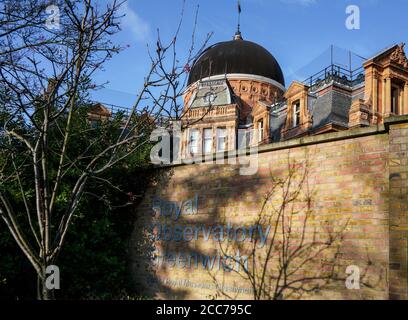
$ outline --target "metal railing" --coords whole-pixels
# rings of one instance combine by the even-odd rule
[[[314,91],[333,81],[346,86],[353,87],[365,81],[365,71],[363,67],[358,68],[354,70],[348,70],[337,64],[332,64],[317,73],[306,79],[303,83],[309,86],[311,91]]]
[[[122,113],[125,117],[129,116],[129,115],[132,110],[133,109],[121,106],[106,103],[102,103],[103,106],[110,110],[112,116],[113,116],[118,113]]]

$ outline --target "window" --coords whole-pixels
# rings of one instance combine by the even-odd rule
[[[297,127],[300,123],[300,101],[298,101],[293,104],[293,127]]]
[[[392,87],[391,92],[391,113],[398,114],[399,110],[399,88],[397,87]]]
[[[258,121],[258,142],[262,142],[264,138],[264,130],[263,119],[262,119]]]
[[[205,130],[204,128],[203,141],[203,153],[211,153],[212,151],[213,138],[212,135],[212,128],[206,128]]]
[[[221,152],[226,151],[227,138],[226,133],[226,128],[217,128],[217,152]]]
[[[215,102],[217,95],[216,97],[215,93],[210,91],[211,92],[207,92],[204,96],[204,101],[207,105],[211,105],[212,104]]]
[[[189,145],[190,153],[193,154],[197,154],[198,152],[198,141],[199,133],[198,129],[191,129],[190,132],[190,138]]]

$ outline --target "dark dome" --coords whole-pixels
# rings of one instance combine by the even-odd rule
[[[248,74],[262,76],[276,81],[285,86],[285,83],[282,71],[276,60],[264,47],[252,42],[239,39],[236,40],[221,42],[207,48],[198,58],[194,63],[191,70],[188,81],[189,85],[199,80],[210,76],[221,75],[228,73]]]

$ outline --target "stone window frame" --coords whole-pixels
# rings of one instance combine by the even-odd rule
[[[228,150],[228,132],[227,127],[223,126],[216,128],[216,151],[219,152],[224,152]],[[219,149],[219,138],[220,138],[219,134],[219,130],[223,130],[224,134],[224,138],[225,140],[224,142],[225,148],[222,150]]]
[[[213,127],[207,127],[202,129],[202,153],[205,154],[209,154],[213,152],[214,148],[214,143],[213,139],[214,135],[213,131]],[[208,141],[209,140],[211,144],[211,150],[208,152],[205,151],[206,147],[206,141]],[[206,137],[206,132],[210,131],[210,136],[208,137]]]
[[[294,80],[288,89],[285,94],[286,102],[287,114],[285,124],[281,131],[282,139],[286,140],[298,136],[303,135],[309,131],[312,127],[313,123],[309,108],[309,100],[311,96],[309,92],[309,86]],[[300,118],[298,123],[294,127],[294,107],[297,102],[300,102]]]
[[[260,143],[264,140],[265,136],[264,129],[265,131],[265,123],[264,118],[261,118],[257,120],[257,137],[258,143]]]
[[[188,152],[193,155],[195,155],[199,154],[199,146],[200,134],[200,130],[197,128],[190,128],[189,131],[188,148]],[[197,152],[193,152],[192,149],[192,134],[193,132],[197,132],[197,137],[195,141],[197,143],[195,147],[196,147]]]
[[[397,82],[393,79],[391,81],[391,93],[390,91],[391,96],[390,98],[391,102],[390,109],[390,113],[394,115],[398,115],[403,114],[404,103],[403,99],[404,93],[404,85]],[[393,94],[396,90],[397,92],[397,98],[396,102],[397,102],[396,108],[395,109],[393,97],[394,98]]]
[[[301,99],[296,99],[292,104],[292,127],[295,128],[301,125],[302,121],[301,112]]]

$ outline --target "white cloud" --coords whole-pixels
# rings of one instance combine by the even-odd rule
[[[136,40],[142,42],[146,42],[149,38],[150,32],[150,28],[149,24],[138,15],[134,10],[130,8],[129,4],[125,1],[122,8],[122,13],[126,15],[123,19],[122,26],[127,29],[132,33]]]

